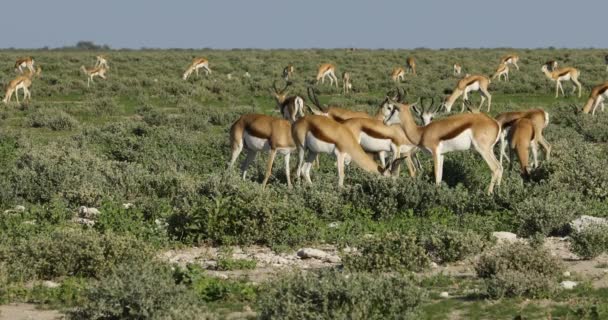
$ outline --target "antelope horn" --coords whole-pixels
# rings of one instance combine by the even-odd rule
[[[273,88],[275,93],[279,93],[278,88],[276,86],[276,81],[277,83],[276,79],[274,82],[273,80]]]

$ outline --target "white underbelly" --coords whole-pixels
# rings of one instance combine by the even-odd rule
[[[269,140],[264,138],[254,137],[256,136],[250,135],[246,130],[243,135],[243,139],[245,143],[246,148],[250,150],[260,151],[265,150],[269,150],[270,148]]]
[[[441,154],[454,151],[459,151],[466,150],[470,149],[472,141],[472,132],[469,128],[461,133],[457,136],[451,139],[442,141],[439,143],[439,147],[438,149]]]
[[[385,152],[391,151],[391,147],[392,141],[389,139],[383,139],[375,138],[361,131],[359,138],[359,142],[362,148],[367,152],[374,152],[387,151]]]
[[[306,140],[305,142],[306,148],[316,153],[335,153],[336,149],[336,145],[335,144],[326,142],[319,139],[315,137],[312,133],[308,132],[306,136]]]
[[[570,74],[566,74],[568,75],[565,75],[558,78],[562,81],[566,81],[570,80],[571,77]]]
[[[466,91],[469,92],[474,91],[478,91],[480,87],[479,84],[479,82],[476,82],[466,87]]]

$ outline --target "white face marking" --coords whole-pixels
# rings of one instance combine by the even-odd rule
[[[444,140],[439,143],[438,150],[439,153],[442,154],[454,151],[461,151],[470,149],[473,138],[471,129],[466,129],[461,133],[457,136],[453,138],[448,140]]]
[[[335,144],[326,142],[321,140],[317,138],[310,132],[308,132],[306,136],[305,146],[309,149],[316,153],[327,153],[329,154],[337,152],[337,149]]]
[[[269,142],[267,139],[255,137],[256,136],[251,135],[245,130],[244,135],[243,133],[243,138],[245,142],[245,147],[246,145],[247,149],[258,151],[269,150],[270,148]]]

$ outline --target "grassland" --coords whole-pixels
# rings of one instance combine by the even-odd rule
[[[0,303],[19,301],[38,303],[62,310],[75,319],[222,318],[249,306],[262,318],[351,318],[498,319],[559,317],[599,319],[607,316],[608,290],[583,272],[572,276],[582,284],[571,292],[554,288],[563,276],[540,272],[535,290],[516,291],[532,279],[482,278],[472,271],[462,276],[429,272],[431,260],[441,267],[462,263],[473,269],[480,254],[492,251],[491,231],[509,231],[530,239],[536,248],[547,237],[572,235],[566,223],[582,214],[608,217],[608,132],[608,116],[602,111],[594,117],[577,113],[593,86],[607,79],[602,50],[429,50],[350,50],[108,51],[110,69],[107,80],[96,80],[89,89],[78,67],[93,64],[98,51],[0,51],[0,81],[5,85],[14,77],[13,64],[17,56],[32,55],[43,70],[41,79],[34,79],[31,103],[20,105],[13,103],[0,107],[0,213],[22,204],[26,210],[0,214]],[[293,190],[287,189],[280,156],[266,191],[261,188],[266,156],[258,158],[246,181],[225,170],[229,155],[228,130],[233,121],[247,111],[279,116],[268,90],[289,62],[297,68],[291,93],[304,95],[320,63],[331,62],[352,75],[353,93],[343,96],[337,88],[319,86],[321,102],[372,112],[395,85],[388,76],[393,67],[403,65],[407,56],[417,57],[418,77],[407,76],[402,85],[411,101],[423,96],[442,96],[458,82],[451,66],[458,61],[466,73],[491,75],[504,53],[520,54],[520,71],[511,70],[510,82],[492,81],[493,115],[503,111],[542,107],[552,116],[544,137],[553,145],[552,158],[535,170],[529,182],[521,180],[516,166],[506,166],[502,185],[491,197],[484,193],[491,174],[478,154],[471,152],[448,154],[444,167],[444,184],[437,188],[432,182],[432,165],[428,156],[421,154],[423,172],[416,178],[385,179],[369,175],[352,166],[347,169],[345,188],[336,189],[337,175],[333,159],[322,156],[320,168],[313,171],[314,186],[296,184]],[[257,283],[244,279],[217,279],[201,266],[173,267],[156,257],[167,250],[198,246],[223,248],[261,246],[281,253],[307,246],[323,246],[339,249],[357,247],[363,255],[353,258],[341,251],[344,270],[301,275],[297,270]],[[584,97],[553,98],[554,86],[539,69],[547,59],[580,69]],[[180,75],[194,56],[206,56],[213,74],[183,81]],[[92,228],[71,222],[80,206],[96,207],[102,212]],[[256,262],[227,259],[221,263],[222,268],[256,269]],[[605,264],[608,241],[595,237],[591,244],[604,251],[593,263]],[[527,255],[516,253],[523,265],[546,266]],[[41,286],[43,279],[61,283],[56,289]],[[307,301],[302,300],[294,290],[311,293]],[[439,299],[440,291],[449,291],[453,298]],[[489,284],[507,288],[500,295]],[[123,203],[133,203],[135,208],[125,209]]]

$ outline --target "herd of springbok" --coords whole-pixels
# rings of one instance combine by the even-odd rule
[[[500,185],[503,171],[502,162],[507,146],[518,155],[522,177],[529,177],[532,168],[538,167],[538,143],[543,148],[546,160],[550,158],[551,145],[543,138],[543,131],[549,123],[549,114],[541,109],[501,113],[493,118],[480,110],[487,99],[487,113],[491,110],[492,96],[487,88],[493,79],[509,81],[510,66],[519,71],[519,55],[511,54],[501,58],[498,68],[492,76],[466,74],[456,85],[449,96],[439,102],[432,98],[423,98],[416,102],[406,102],[402,91],[398,86],[380,102],[375,115],[333,106],[322,106],[319,102],[314,88],[308,87],[308,94],[311,104],[306,104],[304,98],[297,95],[289,96],[287,92],[295,73],[295,67],[291,64],[283,69],[282,76],[287,84],[279,90],[275,82],[270,91],[283,118],[259,114],[244,114],[231,126],[230,135],[232,154],[228,167],[233,166],[243,149],[248,154],[241,166],[242,174],[246,177],[248,167],[259,151],[270,151],[263,183],[264,188],[269,178],[277,152],[284,154],[287,185],[291,187],[289,158],[292,151],[298,150],[297,178],[304,177],[308,183],[312,183],[310,172],[320,153],[334,154],[337,158],[338,184],[342,187],[344,178],[344,166],[352,161],[366,171],[385,176],[398,176],[401,162],[405,159],[410,176],[416,176],[415,153],[420,149],[427,151],[433,158],[435,181],[438,185],[442,181],[444,153],[474,148],[481,156],[492,172],[488,193],[493,193],[494,187]],[[30,86],[34,77],[41,75],[41,69],[31,56],[16,60],[15,71],[20,74],[7,85],[4,103],[9,103],[14,93],[19,103],[19,89],[23,91],[24,101],[31,98]],[[545,76],[556,83],[555,96],[564,95],[562,81],[570,81],[574,84],[573,93],[578,89],[579,99],[581,95],[580,71],[572,67],[558,68],[558,61],[548,61],[540,67]],[[581,111],[594,115],[598,105],[604,111],[604,99],[608,98],[608,81],[593,88],[591,94]],[[109,68],[107,55],[98,55],[94,67],[81,66],[81,71],[87,75],[87,88],[96,76],[105,79]],[[328,77],[330,86],[338,86],[335,64],[325,63],[318,68],[315,84],[323,84]],[[416,61],[413,57],[407,57],[405,67],[394,67],[389,77],[397,83],[403,81],[407,73],[417,76]],[[200,68],[208,75],[212,73],[207,58],[199,57],[193,60],[181,77],[185,80],[194,72],[198,77]],[[449,114],[453,105],[462,96],[461,112],[432,122],[432,118],[442,110]],[[342,72],[342,93],[347,94],[352,88],[350,72]],[[481,97],[480,106],[473,106],[468,97],[470,92],[479,92]],[[455,62],[452,73],[459,77],[463,72],[461,64]],[[494,155],[494,146],[500,140],[499,161]],[[529,149],[533,154],[533,165],[529,165]],[[380,165],[369,155],[377,155]],[[416,115],[423,122],[420,126],[415,119]],[[608,72],[608,54],[605,59]],[[311,112],[308,116],[305,112],[305,107]],[[385,157],[391,153],[388,163]],[[464,113],[466,107],[471,113]]]

